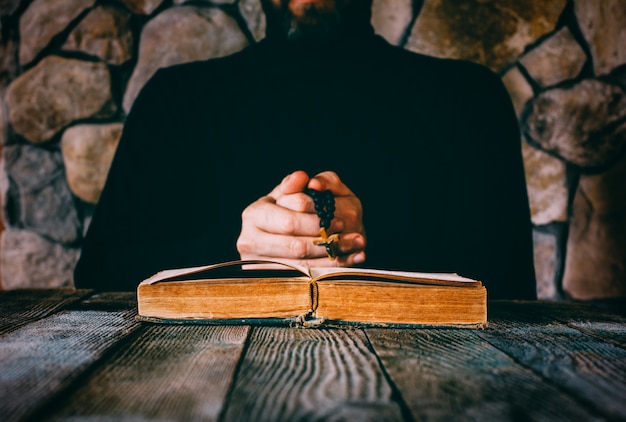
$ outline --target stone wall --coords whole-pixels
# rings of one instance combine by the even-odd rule
[[[0,193],[4,223],[0,251],[1,278],[4,288],[72,286],[71,271],[80,253],[81,240],[97,202],[128,111],[140,88],[159,66],[230,54],[264,37],[264,20],[258,0],[1,0],[0,11],[0,130],[3,160],[0,176]],[[624,151],[626,138],[626,9],[622,0],[529,0],[522,2],[514,0],[374,0],[374,28],[390,42],[413,51],[480,62],[500,74],[510,92],[524,133],[521,142],[531,203],[539,297],[550,299],[626,296],[626,157]]]

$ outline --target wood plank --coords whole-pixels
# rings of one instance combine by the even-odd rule
[[[526,420],[592,420],[593,416],[587,408],[576,403],[574,399],[563,393],[556,387],[544,381],[541,377],[520,365],[513,359],[477,336],[475,331],[465,330],[442,330],[432,329],[410,330],[368,329],[366,333],[390,377],[400,391],[402,397],[410,409],[414,420],[444,421],[455,420],[480,420],[491,421]]]
[[[90,294],[91,290],[57,289],[32,289],[27,290],[12,290],[0,292],[0,336],[13,331],[31,322],[45,317],[66,308],[71,304],[76,302]]]
[[[626,349],[609,342],[604,341],[595,336],[588,335],[580,330],[565,324],[555,322],[547,314],[544,319],[549,322],[530,323],[526,321],[501,320],[494,318],[490,323],[490,329],[479,332],[479,336],[510,355],[518,362],[530,368],[547,381],[574,396],[579,403],[584,403],[596,412],[610,419],[626,420],[626,405],[623,400],[626,395]],[[602,329],[596,325],[596,332]],[[543,318],[537,315],[536,319]]]
[[[30,323],[4,336],[0,343],[0,414],[4,420],[24,420],[35,411],[38,405],[44,403],[58,395],[110,349],[140,326],[131,312],[63,311],[47,318]]]
[[[73,305],[73,309],[90,310],[114,311],[137,310],[137,297],[136,292],[98,292]]]
[[[531,302],[499,301],[492,304],[490,311],[490,320],[495,321],[514,321],[518,323],[544,324],[564,323],[585,333],[622,347],[626,346],[625,330],[626,326],[626,318],[623,314],[623,310],[617,308],[619,301],[584,302],[555,302],[543,301]]]
[[[149,325],[133,341],[118,350],[99,368],[72,391],[71,396],[59,401],[57,405],[40,413],[44,419],[56,420],[97,418],[107,420],[164,420],[215,421],[221,410],[245,343],[250,328],[246,326],[175,325]]]
[[[374,353],[370,350],[363,332],[359,330],[319,329],[298,329],[261,327],[253,329],[250,344],[240,368],[239,374],[223,415],[223,421],[259,420],[276,421],[316,420],[377,420],[394,421],[403,419],[402,411]]]

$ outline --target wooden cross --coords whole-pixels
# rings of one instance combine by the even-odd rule
[[[321,227],[320,230],[320,237],[313,240],[313,244],[320,246],[324,246],[328,255],[331,260],[334,260],[337,256],[335,249],[334,244],[339,242],[339,234],[333,234],[329,236],[327,234],[325,228]]]

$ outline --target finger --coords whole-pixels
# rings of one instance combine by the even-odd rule
[[[335,172],[331,171],[325,171],[316,175],[309,180],[307,186],[312,189],[319,190],[330,190],[337,196],[353,196],[354,194],[341,180]]]
[[[366,253],[362,251],[357,253],[338,257],[333,261],[326,256],[318,258],[308,259],[288,259],[280,258],[280,262],[290,265],[300,267],[349,267],[361,264],[366,261]],[[242,255],[241,258],[251,260],[275,260],[276,258],[253,254],[248,255]]]
[[[314,204],[312,200],[308,195],[303,192],[293,193],[295,194],[283,195],[276,199],[276,204],[282,207],[289,209],[293,211],[311,213],[316,213],[315,209]]]
[[[347,234],[343,234],[339,236],[339,241],[337,245],[338,253],[341,255],[347,255],[356,253],[364,250],[366,245],[366,238],[360,233],[349,233]]]
[[[242,256],[246,256],[248,260],[250,256],[263,257],[274,259],[287,259],[295,261],[305,261],[326,256],[325,249],[314,244],[313,237],[307,236],[290,236],[273,234],[262,232],[249,232],[244,236],[240,237],[237,246],[238,250]]]
[[[276,186],[269,195],[270,196],[275,199],[277,199],[283,196],[303,191],[309,181],[309,177],[307,173],[300,170],[298,170],[291,173],[284,178],[279,185]]]
[[[316,236],[319,231],[319,220],[315,214],[296,212],[277,205],[273,201],[273,199],[268,196],[259,199],[244,210],[242,217],[242,230],[246,229],[252,226],[258,230],[268,233],[273,233],[285,235],[302,236]]]

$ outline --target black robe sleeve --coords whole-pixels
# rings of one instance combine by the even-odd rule
[[[123,134],[110,169],[107,181],[84,240],[81,255],[74,272],[76,288],[94,288],[99,290],[122,291],[134,290],[140,281],[158,271],[167,268],[205,264],[221,257],[215,241],[211,241],[213,235],[216,209],[209,202],[209,195],[194,191],[193,182],[188,189],[181,180],[197,181],[199,177],[209,193],[213,182],[213,173],[199,168],[198,157],[185,156],[185,148],[179,145],[184,134],[177,122],[172,122],[171,107],[176,107],[178,102],[172,79],[162,77],[165,71],[159,71],[144,87],[137,98],[125,122]],[[186,213],[189,218],[179,218]],[[202,157],[210,161],[211,157]]]

